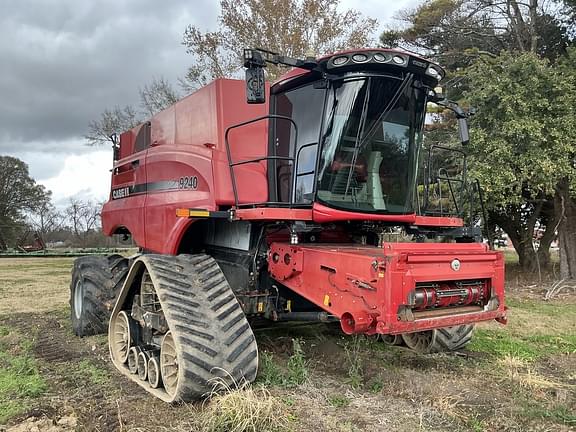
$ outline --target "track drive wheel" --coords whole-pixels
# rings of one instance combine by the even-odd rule
[[[190,255],[170,256],[146,254],[136,259],[131,267],[125,284],[112,314],[109,339],[112,361],[121,372],[152,394],[167,402],[191,401],[207,395],[214,388],[216,378],[231,386],[244,381],[254,381],[257,372],[258,356],[256,341],[249,324],[237,300],[216,261],[208,255]],[[115,354],[112,343],[113,324],[118,315],[131,312],[134,295],[144,282],[150,294],[150,282],[156,296],[149,295],[156,310],[163,314],[168,330],[155,336],[155,349],[159,349],[159,357],[152,353],[148,362],[148,381],[144,381],[131,374],[127,364],[122,361],[122,357]],[[150,377],[151,364],[155,370]],[[157,336],[163,336],[159,342]]]
[[[106,333],[110,314],[128,272],[128,259],[116,254],[108,256],[92,256],[80,257],[74,261],[70,290],[71,323],[74,333],[79,336],[87,336]]]
[[[407,333],[402,335],[403,340],[408,347],[421,354],[456,351],[465,347],[471,341],[474,325],[461,325],[413,333]]]

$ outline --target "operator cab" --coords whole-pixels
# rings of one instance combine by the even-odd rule
[[[264,51],[266,59],[257,58],[261,50],[246,50],[247,84],[254,91],[255,77],[266,62],[289,64],[297,66],[271,87],[268,174],[270,203],[299,207],[310,207],[314,202],[336,209],[350,212],[384,214],[410,214],[415,212],[416,179],[427,101],[444,73],[440,67],[409,53],[382,49],[342,52],[316,60],[310,59],[287,62]],[[249,103],[263,102],[263,92],[259,100],[250,100],[254,93],[249,91]]]

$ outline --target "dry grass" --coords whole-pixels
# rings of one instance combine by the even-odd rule
[[[499,362],[506,374],[508,379],[514,384],[516,384],[523,388],[537,390],[566,388],[564,389],[576,389],[576,385],[558,382],[542,376],[535,371],[529,362],[514,356],[508,355],[498,361]]]
[[[269,432],[285,430],[288,423],[288,415],[284,406],[279,400],[272,396],[268,390],[263,388],[254,388],[246,382],[229,384],[223,380],[219,379],[215,383],[214,389],[210,395],[208,403],[202,413],[200,424],[201,430],[208,432]]]
[[[0,263],[0,315],[27,312],[45,312],[60,309],[68,304],[70,278],[70,274],[74,258],[15,258],[1,258]]]

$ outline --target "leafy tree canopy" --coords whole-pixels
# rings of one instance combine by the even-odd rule
[[[571,20],[567,18],[568,10],[561,12],[566,3],[560,1],[542,2],[535,0],[524,2],[513,0],[500,1],[490,0],[427,0],[414,9],[408,9],[400,12],[397,17],[402,24],[401,28],[389,28],[381,36],[381,43],[385,46],[399,46],[420,51],[434,57],[451,71],[472,64],[481,54],[495,56],[502,50],[530,52],[552,59],[564,54],[570,42],[569,32]]]
[[[194,59],[194,65],[189,70],[183,82],[186,88],[195,88],[219,77],[230,77],[242,67],[243,48],[260,47],[288,56],[303,57],[311,53],[315,55],[348,48],[365,47],[372,43],[371,35],[377,25],[377,19],[364,17],[356,10],[347,10],[342,12],[338,11],[339,0],[220,0],[221,11],[218,30],[211,32],[203,32],[197,27],[189,25],[184,34],[183,43]],[[274,79],[280,74],[280,68],[268,66],[268,79]]]
[[[573,185],[576,179],[573,161],[576,150],[576,69],[552,67],[547,60],[543,60],[530,53],[519,55],[505,52],[495,58],[483,59],[467,70],[472,89],[466,95],[472,105],[480,109],[472,121],[472,135],[470,150],[476,157],[472,165],[476,175],[481,181],[493,205],[520,204],[527,196],[552,195],[559,180],[568,178]],[[570,61],[574,61],[574,51],[570,51]]]
[[[23,222],[25,212],[34,211],[46,205],[50,200],[50,192],[46,190],[44,186],[37,184],[34,179],[30,177],[27,164],[16,158],[9,156],[0,156],[0,249],[5,248],[13,235],[16,227]]]

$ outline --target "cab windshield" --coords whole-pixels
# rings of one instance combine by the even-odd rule
[[[325,112],[324,126],[321,141],[321,151],[316,199],[328,206],[350,211],[382,213],[413,213],[414,193],[422,126],[425,114],[425,92],[414,87],[413,76],[409,74],[404,78],[385,76],[353,77],[332,81]]]

